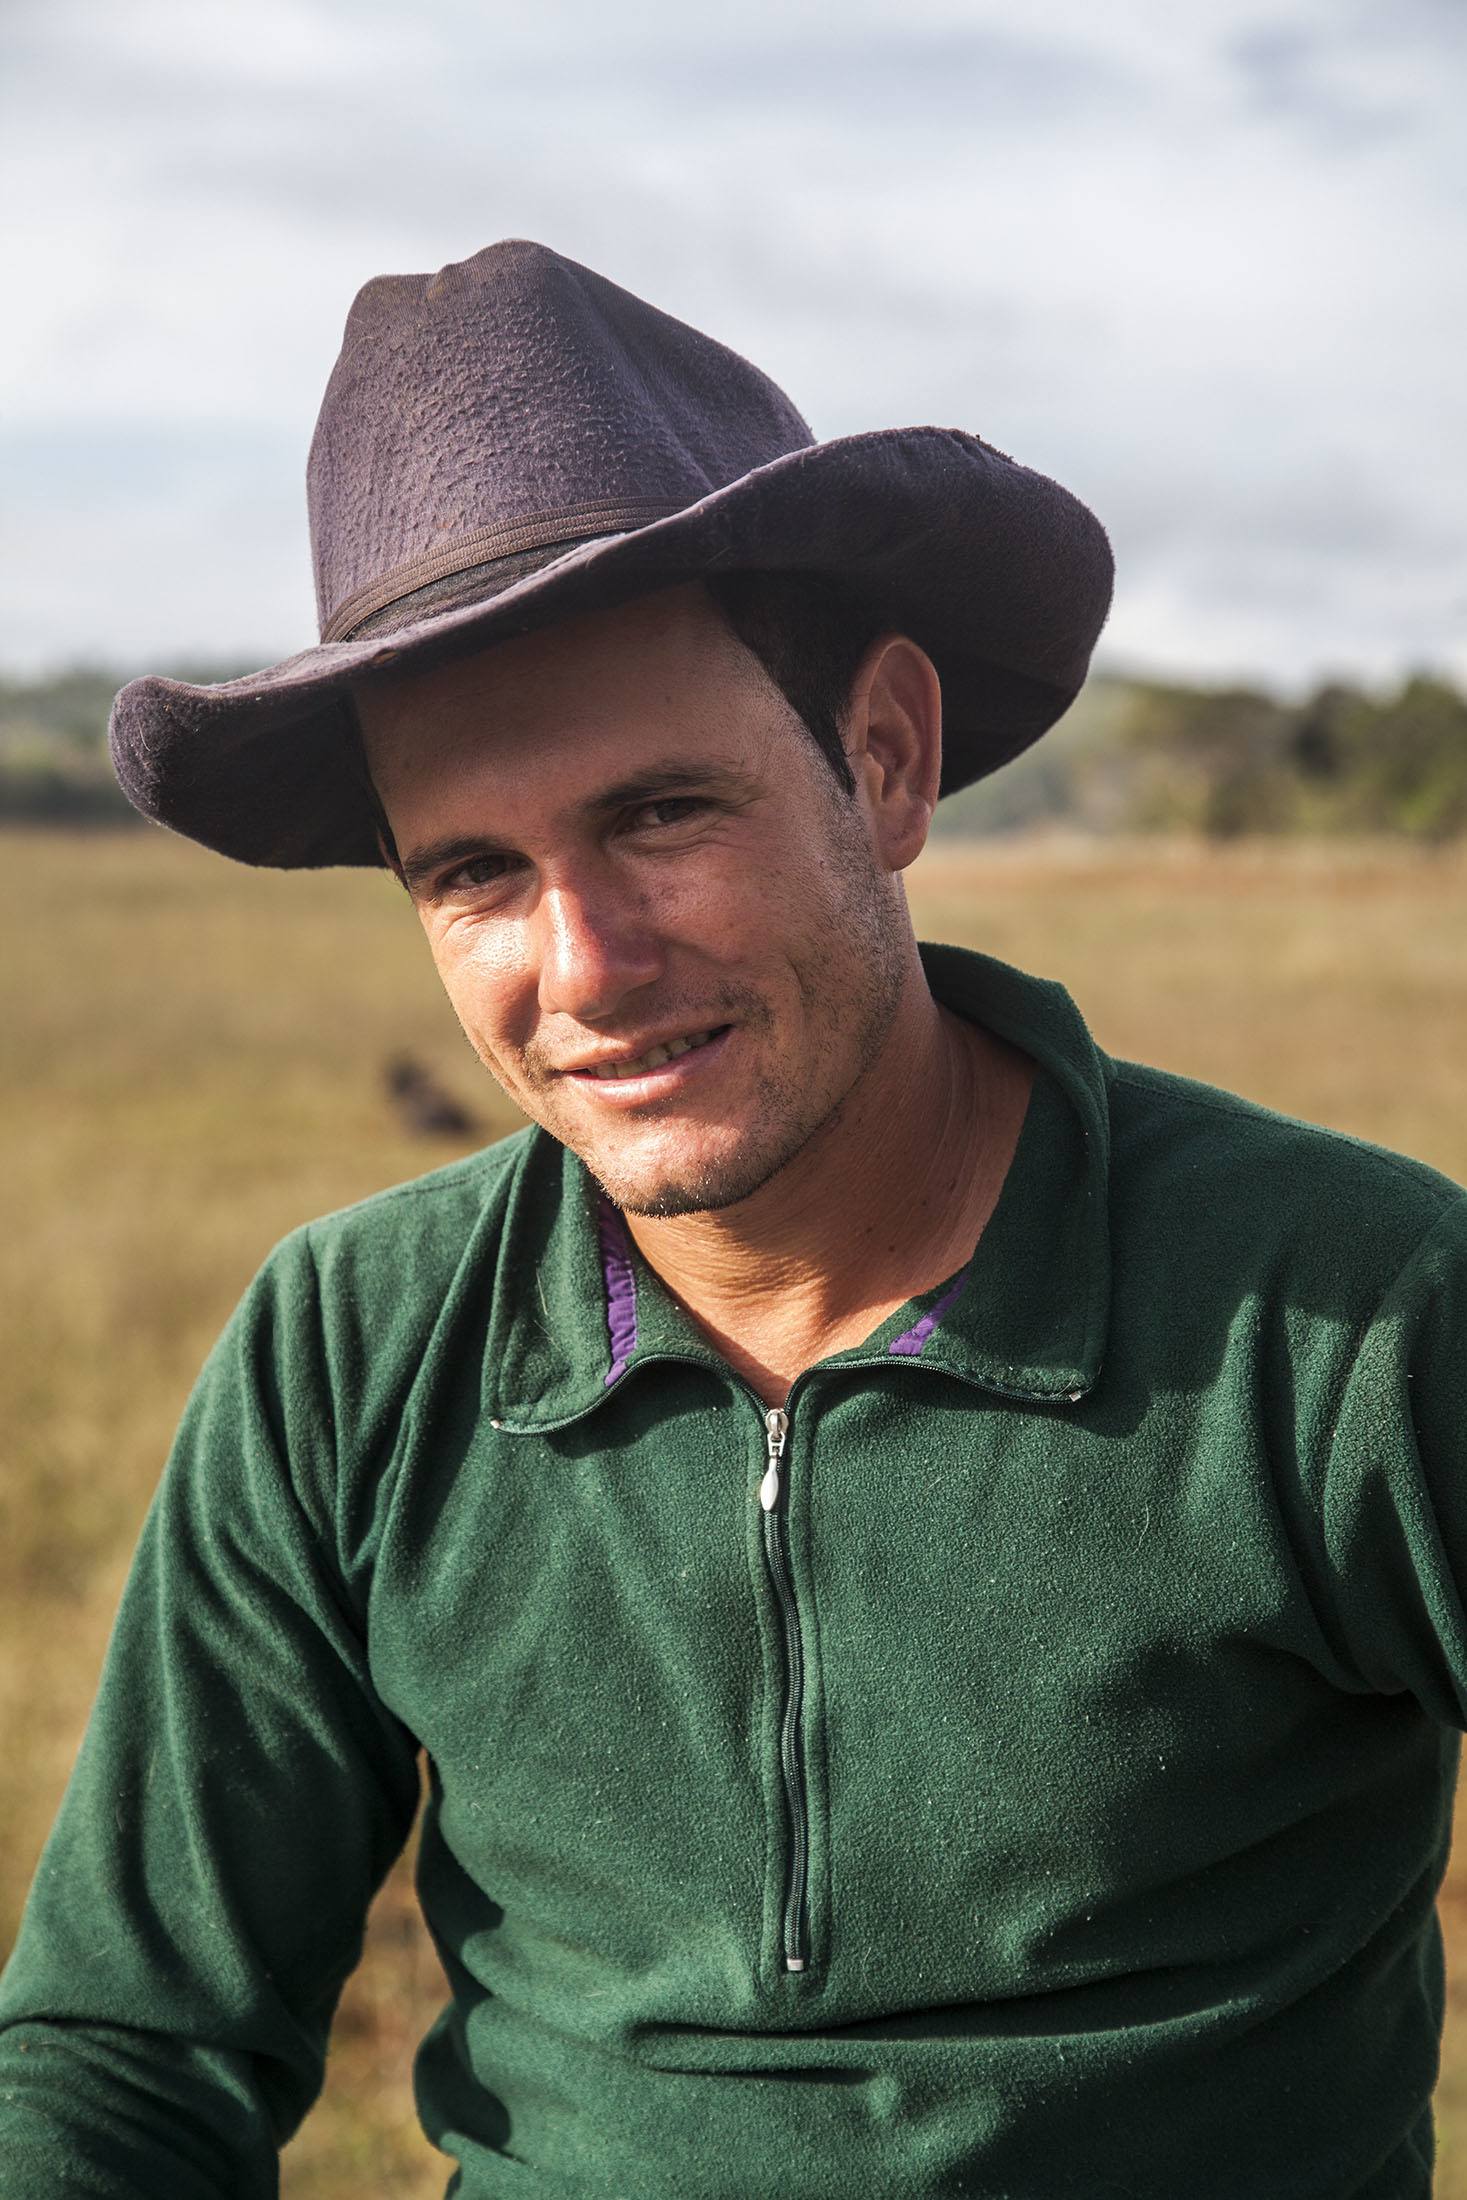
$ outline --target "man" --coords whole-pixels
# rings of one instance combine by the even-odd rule
[[[969,437],[923,429],[815,446],[787,401],[748,365],[557,255],[520,243],[362,294],[323,411],[311,472],[323,646],[218,691],[142,681],[119,698],[113,744],[125,785],[151,814],[249,861],[391,863],[473,1046],[538,1128],[293,1234],[269,1258],[201,1376],[134,1566],[97,1707],[3,1990],[0,2107],[8,2194],[261,2196],[318,2083],[330,2013],[429,1766],[419,1885],[453,1995],[418,2060],[420,2109],[463,2194],[1099,2196],[1396,2200],[1428,2192],[1442,1969],[1435,1917],[1467,1678],[1460,1394],[1467,1323],[1467,1197],[1425,1168],[1100,1053],[1061,990],[975,955],[914,944],[900,887],[940,795],[1037,738],[1078,687],[1109,593],[1105,539],[1073,499]]]

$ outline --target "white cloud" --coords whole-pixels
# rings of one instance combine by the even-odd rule
[[[784,382],[821,434],[924,418],[971,425],[1088,496],[1113,530],[1121,566],[1112,641],[1135,659],[1304,677],[1314,668],[1445,661],[1459,645],[1467,548],[1467,443],[1462,396],[1465,19],[1451,1],[1175,0],[1032,0],[1021,14],[981,0],[851,0],[834,41],[827,0],[751,0],[736,13],[575,0],[535,8],[428,0],[411,15],[380,0],[271,0],[248,11],[147,1],[123,11],[54,0],[15,8],[2,183],[14,208],[9,289],[28,303],[0,369],[6,421],[35,450],[90,454],[98,557],[60,611],[32,584],[27,550],[47,529],[44,487],[21,487],[14,563],[0,593],[0,655],[286,651],[309,632],[299,485],[310,428],[351,294],[370,274],[460,258],[499,234],[536,234],[744,349]],[[106,440],[155,459],[152,484],[119,491],[127,464],[102,462]],[[152,545],[145,562],[106,552],[124,525]]]

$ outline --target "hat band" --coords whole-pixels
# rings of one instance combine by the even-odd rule
[[[626,531],[654,522],[684,508],[675,503],[646,501],[592,504],[476,532],[445,548],[416,558],[354,593],[333,611],[320,630],[322,644],[350,640],[356,629],[389,605],[435,582],[507,555]]]

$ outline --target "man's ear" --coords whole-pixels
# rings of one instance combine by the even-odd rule
[[[863,655],[852,684],[845,730],[847,752],[858,790],[867,807],[878,852],[891,871],[906,869],[924,847],[938,797],[941,771],[941,687],[933,661],[910,636],[892,632],[874,640]]]

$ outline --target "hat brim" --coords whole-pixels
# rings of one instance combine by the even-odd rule
[[[384,670],[423,669],[563,617],[716,571],[751,569],[819,572],[842,582],[893,628],[910,633],[932,656],[944,688],[944,795],[993,771],[1041,737],[1077,695],[1110,603],[1113,567],[1108,540],[1096,517],[1068,491],[962,431],[916,426],[815,443],[759,467],[678,512],[632,531],[583,543],[489,597],[363,638],[317,645],[256,674],[211,686],[151,676],[131,681],[115,699],[108,735],[115,770],[128,799],[147,816],[238,861],[282,868],[382,863],[346,699],[348,686]]]

